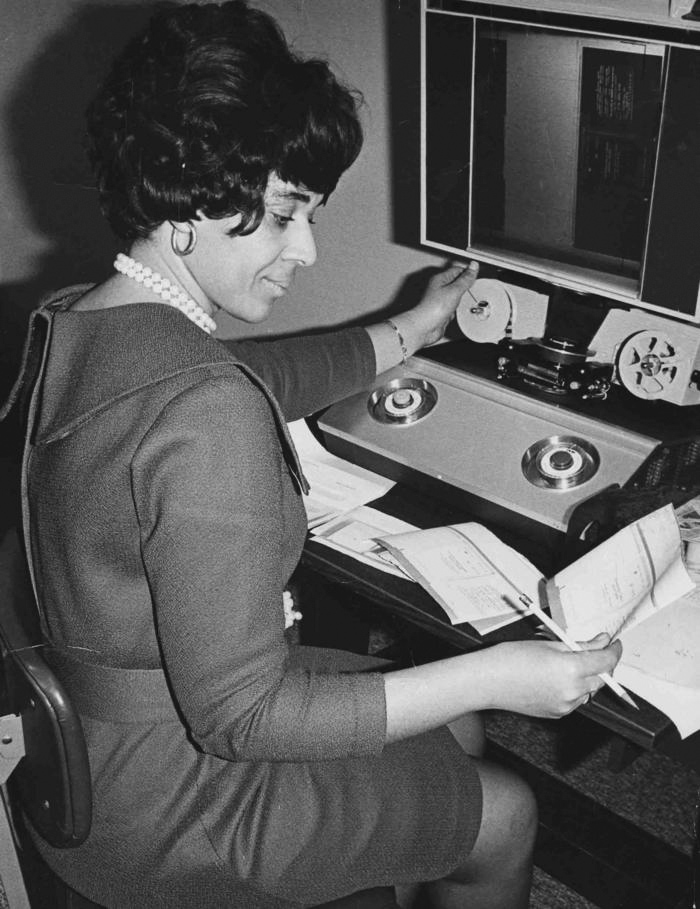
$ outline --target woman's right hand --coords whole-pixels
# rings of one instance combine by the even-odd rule
[[[566,715],[586,702],[604,683],[599,674],[612,672],[620,658],[623,649],[619,641],[611,643],[608,635],[602,634],[582,645],[582,652],[573,652],[560,642],[537,640],[502,643],[491,648],[494,662],[490,685],[494,700],[493,707],[538,717],[557,718]]]

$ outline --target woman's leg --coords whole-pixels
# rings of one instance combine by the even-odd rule
[[[478,759],[477,763],[483,791],[483,813],[479,834],[472,850],[448,878],[423,885],[396,886],[399,904],[406,909],[462,909],[524,909],[528,906],[532,868],[532,855],[537,827],[537,810],[534,797],[525,783],[512,772]],[[485,738],[482,716],[470,713],[448,727],[465,752],[479,758],[484,752]]]
[[[480,761],[478,765],[483,789],[483,813],[481,827],[473,849],[448,878],[426,884],[424,888],[433,909],[524,909],[529,905],[532,868],[532,855],[537,827],[537,810],[533,794],[523,781],[505,769]]]
[[[482,716],[478,713],[466,714],[458,720],[449,724],[448,728],[465,752],[475,757],[479,757],[483,755],[485,747],[485,730]],[[399,905],[404,909],[421,909],[425,904],[420,895],[423,887],[420,883],[397,885],[396,892]]]
[[[466,753],[475,757],[483,756],[486,742],[483,716],[479,713],[470,713],[447,725],[452,734]]]

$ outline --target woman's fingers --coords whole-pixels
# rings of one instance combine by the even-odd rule
[[[586,650],[597,649],[601,649],[607,647],[611,641],[610,635],[603,632],[597,635],[588,641],[579,643],[582,648]]]

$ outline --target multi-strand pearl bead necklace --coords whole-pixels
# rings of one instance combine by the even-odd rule
[[[217,327],[214,320],[202,307],[175,284],[150,268],[119,252],[114,263],[114,268],[120,273],[149,289],[154,293],[162,298],[164,302],[179,309],[188,318],[207,333],[212,333]]]

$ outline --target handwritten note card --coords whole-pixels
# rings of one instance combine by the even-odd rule
[[[667,505],[629,525],[585,555],[572,565],[557,573],[547,588],[553,618],[576,640],[585,641],[604,631],[615,637],[653,615],[658,610],[674,602],[692,590],[694,585],[683,563],[683,552],[677,523],[672,505]]]
[[[411,576],[425,588],[440,604],[454,624],[468,622],[483,633],[517,620],[523,616],[524,610],[519,600],[520,593],[539,600],[538,589],[543,577],[531,563],[480,524],[469,522],[461,524],[384,537],[380,541]]]

